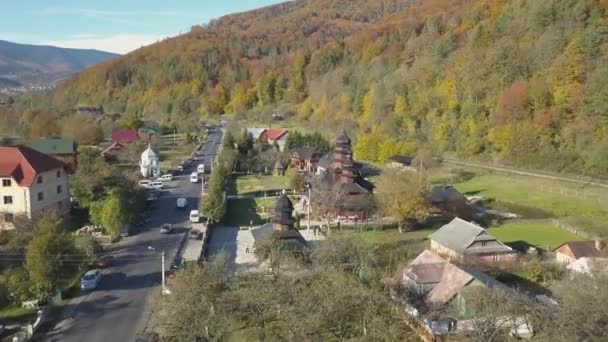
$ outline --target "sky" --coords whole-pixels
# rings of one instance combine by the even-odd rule
[[[61,47],[95,49],[123,54],[165,38],[188,32],[192,25],[205,23],[212,19],[231,13],[244,11],[282,2],[286,0],[109,0],[86,1],[67,0],[10,0],[3,3],[0,12],[0,40],[26,44],[52,45]]]

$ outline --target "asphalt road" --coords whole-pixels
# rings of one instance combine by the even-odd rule
[[[135,341],[137,335],[145,325],[147,307],[150,291],[160,291],[161,273],[161,250],[166,252],[166,270],[169,267],[190,225],[188,218],[189,210],[197,208],[201,192],[201,183],[194,184],[189,181],[189,174],[196,170],[197,165],[204,162],[208,171],[211,167],[211,157],[216,154],[220,145],[222,132],[215,127],[210,133],[205,143],[194,159],[192,165],[170,183],[156,202],[150,214],[150,221],[142,231],[135,235],[124,239],[106,250],[116,258],[113,265],[105,271],[97,290],[82,293],[71,301],[64,311],[62,319],[47,336],[47,341],[68,342],[121,342]],[[160,226],[164,223],[173,223],[177,232],[167,235],[159,234]],[[176,210],[176,200],[179,196],[188,198],[188,210]]]

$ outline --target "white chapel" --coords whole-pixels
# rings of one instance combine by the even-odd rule
[[[154,179],[160,176],[160,164],[158,155],[154,152],[149,144],[146,150],[141,154],[140,168],[142,176],[146,178],[150,178]]]

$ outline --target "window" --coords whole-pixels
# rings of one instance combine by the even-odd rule
[[[43,192],[39,192],[37,196],[38,197],[38,201],[42,201],[44,198],[44,194]]]
[[[11,179],[3,179],[2,182],[2,186],[5,187],[10,187],[12,182],[11,183]]]
[[[488,242],[486,241],[482,241],[481,244],[481,246],[487,246]]]
[[[37,180],[37,183],[40,184],[43,182],[42,176],[39,176]]]
[[[5,205],[8,204],[13,204],[13,200],[12,196],[4,196],[3,198],[3,202]]]
[[[5,213],[4,216],[4,222],[8,222],[13,223],[14,221],[14,215],[10,213]]]
[[[58,179],[59,178],[61,177],[61,172],[59,169],[56,174]]]
[[[57,194],[61,194],[62,192],[62,187],[63,186],[59,185],[57,187]]]

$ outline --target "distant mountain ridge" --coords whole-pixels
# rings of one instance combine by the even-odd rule
[[[0,40],[0,88],[9,88],[22,86],[43,85],[67,78],[82,70],[118,56],[117,54],[97,50],[83,49],[72,49],[50,46],[21,44]]]

